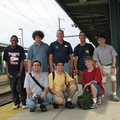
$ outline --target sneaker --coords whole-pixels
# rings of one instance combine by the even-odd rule
[[[98,108],[97,107],[97,103],[92,103],[94,104],[89,107],[92,109]]]
[[[70,109],[74,109],[74,107],[71,101],[67,101],[65,107]]]
[[[16,109],[20,107],[21,106],[17,105],[13,105],[13,107],[11,108]]]
[[[116,102],[120,101],[120,98],[116,95],[111,95],[110,98],[111,101],[115,101]]]
[[[30,108],[30,112],[34,112],[36,108]]]
[[[97,99],[97,104],[100,104],[104,102],[104,98],[101,96],[100,95]]]
[[[40,108],[42,112],[46,112],[47,111],[46,106],[45,106],[41,104],[40,107]]]
[[[23,109],[27,109],[28,108],[27,105],[23,105],[22,108]]]
[[[59,105],[55,103],[53,103],[53,108],[55,109],[59,109]]]

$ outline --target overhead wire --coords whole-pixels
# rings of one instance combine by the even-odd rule
[[[22,20],[20,20],[13,16],[13,17],[5,13],[0,10],[0,13],[8,19],[13,21],[20,25],[21,21]],[[4,7],[5,7],[16,14],[20,14],[14,10],[5,4],[4,4],[0,2],[0,4],[4,5]],[[31,26],[30,26],[24,23],[21,23],[24,25],[29,27],[33,27]]]
[[[47,23],[39,14],[38,11],[35,10],[34,8],[28,0],[25,0],[27,3],[29,3],[29,4],[32,10],[35,12],[35,14],[37,14],[38,17],[41,19],[42,19],[42,22],[44,22],[46,25],[48,25],[49,27],[44,27],[47,28],[46,30],[50,29],[50,31],[53,31],[54,32],[53,30],[53,26],[50,26],[50,24]],[[51,38],[51,36],[49,36],[46,34],[47,37],[51,39],[53,39],[53,38]],[[51,28],[51,29],[50,28]]]
[[[63,19],[67,20],[65,19],[69,20],[68,19],[65,15],[66,14],[68,16],[62,9],[63,8],[59,8],[61,7],[55,2],[52,1],[54,0],[49,0],[51,4],[52,5],[58,10],[60,10],[58,11],[62,14],[63,18]],[[68,24],[66,24],[69,28],[68,22],[65,22]]]
[[[37,25],[43,26],[32,19],[28,17],[25,15],[24,14],[19,8],[19,7],[14,4],[15,3],[11,1],[13,0],[8,0],[18,12],[16,12],[26,19],[31,22],[32,22],[35,27],[38,27],[34,24],[37,23]]]

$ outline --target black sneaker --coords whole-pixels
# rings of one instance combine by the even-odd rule
[[[34,112],[35,110],[35,108],[30,108],[30,112]]]
[[[40,108],[42,112],[46,112],[47,111],[46,106],[45,106],[41,104],[40,107]]]
[[[65,107],[70,109],[74,109],[74,107],[71,101],[67,101]]]
[[[53,103],[53,108],[55,109],[59,109],[59,105],[55,103]]]

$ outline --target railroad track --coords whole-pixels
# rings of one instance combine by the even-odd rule
[[[6,85],[10,83],[7,79],[6,81],[2,81],[0,82],[0,86]]]
[[[6,77],[5,79],[2,77],[1,76],[0,83],[0,107],[11,102],[12,102],[12,96],[10,86],[10,84],[9,86],[10,82]]]
[[[11,91],[6,91],[8,92],[0,93],[0,107],[9,103],[12,102],[12,96]]]

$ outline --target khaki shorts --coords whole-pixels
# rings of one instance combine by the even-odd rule
[[[102,66],[103,70],[105,71],[107,75],[102,78],[102,82],[106,83],[107,76],[111,81],[111,82],[116,81],[116,76],[113,76],[111,73],[112,66],[111,65],[109,66]],[[116,69],[115,70],[116,72]]]
[[[62,98],[64,99],[67,98],[68,94],[68,92],[66,91],[57,91],[62,94]],[[57,100],[61,98],[57,96],[58,95],[53,94],[53,102],[59,101]]]
[[[79,70],[79,75],[77,75],[78,83],[78,84],[82,84],[82,73],[84,72],[80,71]]]

